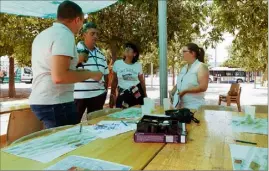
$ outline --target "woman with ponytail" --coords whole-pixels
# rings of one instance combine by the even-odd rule
[[[177,78],[177,84],[169,94],[175,108],[181,108],[198,109],[200,106],[205,104],[204,96],[204,92],[206,91],[208,87],[209,73],[207,65],[204,64],[204,53],[205,55],[204,49],[193,43],[188,43],[183,49],[182,54],[183,52],[183,60],[187,62],[187,63],[181,70]]]

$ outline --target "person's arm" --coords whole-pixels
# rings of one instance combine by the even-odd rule
[[[144,92],[145,97],[147,97],[146,87],[145,82],[144,74],[143,73],[142,64],[140,63],[138,63],[138,78],[142,87],[142,88]]]
[[[177,85],[175,85],[169,93],[173,96],[175,93],[177,89]]]
[[[95,80],[98,81],[102,78],[102,74],[101,72],[85,71],[74,71],[69,69],[71,61],[71,57],[62,55],[54,55],[56,56],[52,56],[52,66],[51,71],[52,79],[55,84],[69,84],[79,82],[86,80],[90,78]]]
[[[177,90],[177,85],[176,85],[171,89],[173,90],[169,91],[169,98],[172,103],[173,99],[173,98]]]
[[[105,84],[104,85],[107,91],[108,88],[109,78],[109,72],[108,65],[106,59],[107,58],[104,58],[105,62],[104,63],[105,68],[104,73],[104,78]]]
[[[140,82],[145,95],[145,97],[147,97],[146,88],[144,76],[144,74],[142,74],[138,75],[138,77]]]
[[[75,44],[75,39],[74,35],[70,34],[62,33],[61,34],[53,43],[51,49],[51,53],[52,55],[50,63],[51,63],[51,69],[52,81],[56,84],[70,84],[86,80],[90,78],[95,79],[93,80],[99,81],[102,77],[102,73],[100,72],[82,71],[74,71],[69,69],[71,64],[71,60],[76,60],[78,57],[76,52],[77,50]]]
[[[208,67],[204,64],[203,64],[199,67],[198,74],[198,80],[199,86],[190,88],[182,91],[182,92],[179,93],[180,97],[184,96],[187,93],[197,93],[204,92],[206,91],[208,87],[209,75]]]
[[[113,77],[111,87],[111,91],[109,104],[110,108],[113,108],[115,104],[116,96],[116,90],[118,83],[117,73],[113,72]]]

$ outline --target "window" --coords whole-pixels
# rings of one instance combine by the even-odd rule
[[[31,74],[32,71],[30,69],[26,68],[24,68],[24,73],[29,74]]]
[[[242,71],[235,71],[235,76],[240,77],[245,77],[246,76],[246,72]]]
[[[233,76],[233,71],[226,71],[226,76]]]

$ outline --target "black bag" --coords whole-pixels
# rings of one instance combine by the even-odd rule
[[[144,133],[159,133],[175,135],[182,132],[182,126],[180,125],[178,120],[175,120],[170,117],[161,117],[144,115],[141,120],[137,123],[137,132]]]
[[[194,121],[196,123],[200,123],[200,121],[194,117],[194,113],[189,110],[191,109],[183,108],[181,109],[169,110],[165,111],[165,115],[169,116],[174,119],[178,120],[179,122],[188,123],[188,124],[192,122],[190,121]]]

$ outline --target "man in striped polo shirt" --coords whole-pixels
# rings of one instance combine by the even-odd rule
[[[84,69],[92,71],[99,71],[103,73],[103,77],[100,81],[96,81],[92,79],[89,79],[85,81],[81,82],[75,84],[75,90],[74,95],[75,101],[79,115],[79,119],[81,120],[82,116],[86,109],[88,113],[98,110],[103,109],[107,94],[108,82],[108,76],[109,72],[107,62],[105,57],[103,53],[96,47],[97,35],[98,30],[96,24],[89,22],[83,25],[82,32],[84,40],[79,42],[77,46],[78,53],[88,51],[88,59],[83,62],[84,63],[79,64],[77,69]]]

